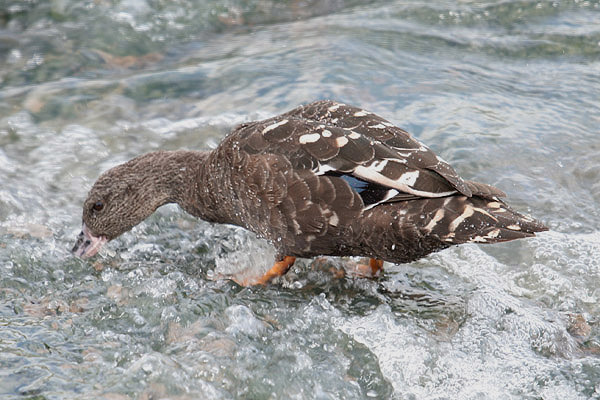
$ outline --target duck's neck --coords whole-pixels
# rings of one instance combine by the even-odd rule
[[[214,176],[213,170],[210,158],[211,152],[207,151],[189,151],[181,150],[169,152],[160,152],[156,180],[156,184],[165,195],[163,204],[168,203],[177,203],[182,209],[190,214],[211,222],[230,223],[223,210],[223,199],[219,198],[224,189],[219,186],[219,176]],[[219,171],[221,174],[226,171]]]

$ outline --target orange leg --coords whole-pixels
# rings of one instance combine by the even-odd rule
[[[284,275],[294,263],[296,258],[291,256],[285,256],[283,260],[275,263],[275,265],[253,284],[258,284],[265,285],[275,278]]]
[[[371,269],[372,276],[377,276],[378,272],[382,270],[384,262],[383,260],[372,258],[370,258],[369,262],[369,266]]]
[[[358,277],[369,278],[375,278],[382,269],[383,265],[383,260],[372,258],[370,258],[368,265],[360,263],[356,264],[355,265],[354,271],[352,271],[353,275]]]

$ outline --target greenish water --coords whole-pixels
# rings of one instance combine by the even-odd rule
[[[322,1],[0,0],[0,398],[5,399],[288,399],[398,398],[403,399],[600,399],[600,230],[600,3],[596,1]],[[272,260],[269,247],[240,229],[197,221],[170,205],[115,242],[92,262],[75,259],[69,252],[81,225],[81,204],[99,172],[142,153],[159,149],[201,149],[213,146],[237,123],[282,113],[302,103],[327,97],[369,109],[404,127],[450,162],[464,178],[491,183],[506,191],[509,204],[546,222],[552,229],[536,238],[492,246],[468,245],[444,251],[409,265],[388,265],[380,281],[336,277],[331,266],[303,259],[281,282],[262,288],[243,288],[217,277],[231,269],[265,269]]]

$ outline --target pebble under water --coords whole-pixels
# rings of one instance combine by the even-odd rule
[[[591,1],[289,1],[9,0],[0,3],[0,399],[340,399],[363,398],[428,399],[600,399],[600,212],[600,1]],[[348,259],[300,260],[285,277],[266,287],[241,287],[224,276],[269,268],[274,250],[243,229],[197,221],[174,206],[165,206],[138,227],[109,244],[95,259],[83,261],[69,254],[81,226],[81,205],[99,173],[138,155],[159,149],[204,149],[214,147],[236,123],[268,117],[317,99],[333,99],[366,108],[405,128],[451,164],[464,178],[493,184],[506,192],[508,204],[545,222],[552,229],[531,239],[490,246],[470,245],[455,247],[406,265],[387,264],[379,280],[353,278],[341,272]]]

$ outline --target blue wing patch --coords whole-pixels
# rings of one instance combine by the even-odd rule
[[[333,176],[343,179],[355,191],[360,195],[366,208],[373,207],[381,203],[411,200],[412,199],[418,198],[418,196],[406,193],[398,193],[398,191],[375,183],[365,181],[348,174],[337,171],[329,171],[324,175]]]
[[[369,187],[370,183],[362,180],[350,175],[343,174],[343,175],[339,176],[348,183],[352,189],[359,193],[359,194],[365,190]]]

